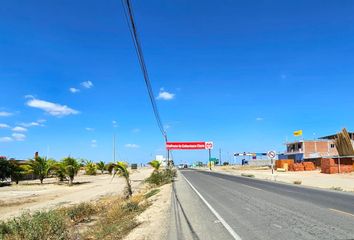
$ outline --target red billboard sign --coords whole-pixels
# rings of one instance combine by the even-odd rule
[[[166,148],[169,150],[195,150],[212,149],[213,147],[213,142],[167,142],[166,144]]]

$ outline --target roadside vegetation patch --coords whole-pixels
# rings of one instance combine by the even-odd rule
[[[253,174],[242,173],[241,176],[250,178],[254,178],[256,176]]]
[[[104,209],[100,214],[101,216],[94,225],[90,226],[90,228],[84,235],[84,239],[121,239],[129,233],[133,229],[140,224],[136,220],[136,216],[143,212],[150,204],[143,195],[139,194],[140,195],[135,195],[130,199],[126,200],[120,199],[108,200],[104,203],[106,207]]]
[[[166,169],[162,170],[155,170],[145,181],[145,182],[155,186],[161,186],[165,184],[171,183],[176,176],[176,174],[177,174],[175,169]]]
[[[9,240],[17,240],[24,239],[28,240],[49,239],[53,239],[62,240],[71,239],[70,222],[61,213],[57,211],[52,210],[47,212],[41,212],[39,211],[33,214],[26,213],[18,217],[4,223],[0,223],[0,239]]]
[[[160,192],[160,189],[154,189],[150,191],[144,195],[146,199],[147,197],[147,199],[155,195]]]
[[[339,187],[331,187],[331,190],[340,191],[344,191],[343,188]]]
[[[296,180],[292,182],[294,183],[292,184],[301,185],[302,183],[302,181],[300,180]]]

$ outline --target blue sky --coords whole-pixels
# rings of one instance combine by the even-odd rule
[[[181,0],[176,1],[133,1],[136,20],[143,46],[145,58],[156,97],[159,110],[171,141],[214,141],[216,149],[222,148],[224,160],[229,159],[232,152],[248,151],[260,152],[272,149],[284,151],[284,139],[293,140],[292,131],[303,128],[305,138],[335,133],[344,127],[354,131],[354,67],[354,1],[193,1]],[[164,143],[156,124],[124,16],[120,1],[68,1],[25,1],[9,0],[1,3],[0,14],[0,155],[19,158],[30,158],[36,150],[43,155],[60,159],[70,154],[74,157],[108,161],[112,161],[112,135],[116,132],[118,158],[134,162],[148,162],[155,154],[164,153]],[[206,160],[208,154],[204,151],[174,152],[176,162]]]

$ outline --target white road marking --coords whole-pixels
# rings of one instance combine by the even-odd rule
[[[346,212],[335,209],[329,208],[329,210],[344,214],[354,217],[354,214],[353,214]]]
[[[187,179],[183,174],[181,174],[185,180],[196,193],[206,205],[215,216],[222,224],[230,234],[235,240],[242,240],[241,238],[230,226],[220,215],[205,199],[198,191]]]
[[[282,226],[281,226],[277,224],[272,224],[273,226],[277,228],[282,229]]]
[[[263,191],[264,190],[259,188],[253,187],[245,184],[241,184],[243,185],[250,188],[257,190]]]

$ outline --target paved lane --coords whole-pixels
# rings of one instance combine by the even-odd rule
[[[354,195],[314,189],[263,181],[247,178],[202,171],[186,170],[180,172],[218,213],[239,236],[244,239],[354,239]],[[191,195],[192,189],[185,184],[183,190],[177,184],[174,189],[177,194],[182,192],[186,195]],[[208,237],[198,239],[212,239],[212,235],[217,234],[216,230],[204,230],[209,232]],[[215,220],[215,216],[211,214],[198,220],[211,222],[210,217]],[[217,239],[233,239],[229,233],[227,237],[224,233],[223,238],[214,238]],[[178,239],[193,239],[180,234]],[[189,197],[194,200],[199,197],[195,194]],[[182,176],[178,178],[180,182],[185,182]],[[198,215],[200,211],[196,211],[191,215]],[[191,220],[189,224],[193,227],[195,223]],[[184,212],[188,215],[188,209]],[[173,220],[170,226],[174,226]],[[185,206],[182,201],[181,206]]]

